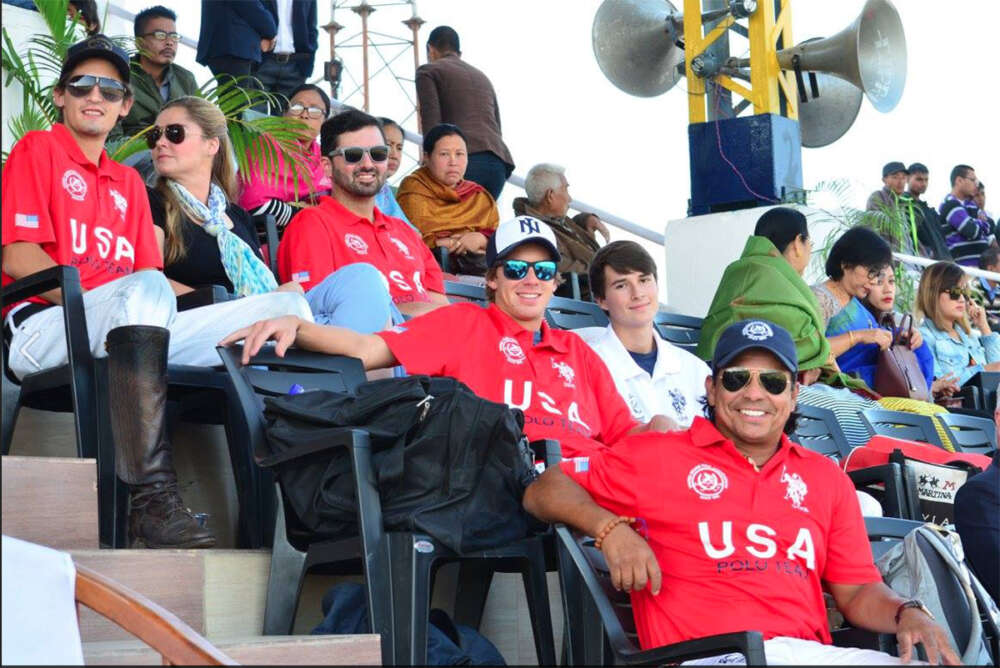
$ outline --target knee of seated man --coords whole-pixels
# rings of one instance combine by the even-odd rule
[[[313,317],[309,304],[303,296],[296,292],[271,292],[266,295],[267,301],[266,313],[261,316],[265,318],[277,317],[288,315],[294,315],[307,320],[312,321]]]
[[[176,315],[176,297],[167,279],[160,271],[147,270],[137,272],[119,280],[123,282],[122,324],[168,327]]]
[[[342,267],[330,275],[328,279],[335,276],[337,281],[353,286],[382,287],[388,295],[388,283],[384,275],[374,265],[367,263],[353,263]]]

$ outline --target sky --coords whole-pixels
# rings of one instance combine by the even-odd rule
[[[689,192],[686,80],[658,98],[633,98],[606,81],[593,56],[590,31],[599,0],[417,0],[419,14],[426,22],[420,33],[420,59],[425,62],[423,46],[430,29],[446,23],[459,31],[464,59],[490,76],[498,96],[505,138],[522,177],[533,164],[550,161],[566,166],[572,196],[661,233],[669,220],[685,217]],[[1000,183],[1000,134],[996,127],[1000,98],[1000,76],[994,71],[996,30],[1000,22],[1000,3],[995,0],[893,0],[903,22],[907,46],[907,82],[899,105],[884,115],[864,101],[854,126],[837,142],[821,149],[803,149],[803,184],[807,189],[823,181],[847,180],[853,185],[847,203],[861,207],[869,193],[881,187],[881,165],[892,160],[924,162],[930,169],[929,201],[937,204],[950,189],[946,180],[953,164],[970,163],[985,184]],[[384,72],[372,79],[371,112],[404,119],[413,109],[402,88],[412,97],[413,56],[409,46],[379,46],[401,81]],[[853,22],[864,4],[861,0],[797,0],[792,4],[794,41],[833,35]],[[383,43],[409,37],[409,30],[400,23],[411,15],[412,6],[371,0],[376,7],[368,25]],[[345,27],[337,34],[337,43],[359,44],[360,18],[348,9],[360,0],[338,0],[334,18]],[[178,10],[178,30],[197,39],[201,4],[195,0],[180,0],[166,3]],[[337,48],[350,74],[345,74],[342,97],[353,89],[350,76],[361,79],[360,48]],[[193,50],[182,47],[177,61],[193,70],[200,82],[209,72],[194,63]],[[508,184],[500,201],[501,219],[511,212],[510,201],[523,192]],[[326,32],[321,29],[316,76],[330,51]],[[154,0],[120,0],[119,5],[135,13]],[[131,25],[110,21],[108,34],[131,33]],[[328,22],[331,2],[319,1],[320,24]],[[734,55],[744,55],[739,37],[733,39]],[[372,70],[382,64],[379,54],[371,50]],[[987,199],[987,209],[998,211],[1000,199]],[[413,163],[404,163],[395,181],[405,175]],[[403,126],[417,131],[412,116]],[[360,107],[360,94],[346,100]]]

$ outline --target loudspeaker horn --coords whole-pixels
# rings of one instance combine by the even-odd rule
[[[600,68],[608,80],[624,92],[641,97],[653,97],[666,92],[684,76],[684,51],[675,44],[684,21],[672,4],[666,0],[605,0],[597,11],[592,28],[592,43],[595,56]]]
[[[852,24],[832,37],[800,44],[777,52],[777,58],[782,69],[795,69],[797,65],[801,71],[824,72],[840,78],[860,88],[878,111],[885,113],[892,110],[900,100],[906,80],[906,41],[899,14],[889,0],[867,0],[862,12]]]
[[[807,83],[802,93],[806,96],[806,101],[799,100],[798,112],[802,146],[809,148],[819,148],[833,143],[845,134],[853,124],[859,112],[863,96],[861,89],[845,80],[823,72],[817,72],[804,79]],[[810,80],[814,76],[818,95],[814,97]],[[801,44],[817,41],[822,38],[813,38]]]

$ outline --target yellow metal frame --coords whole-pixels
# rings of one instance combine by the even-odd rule
[[[794,45],[791,32],[791,0],[780,0],[780,11],[776,18],[774,0],[759,0],[757,9],[749,19],[750,67],[751,79],[749,88],[725,75],[715,75],[714,82],[749,101],[753,104],[755,114],[773,113],[797,120],[798,91],[794,73],[782,71],[777,60],[777,42],[783,38],[786,48]],[[735,20],[729,15],[705,36],[701,16],[701,0],[684,0],[684,27],[685,63],[689,105],[689,123],[707,122],[706,81],[693,73],[691,62],[727,31]],[[782,100],[785,104],[785,114],[781,110]]]

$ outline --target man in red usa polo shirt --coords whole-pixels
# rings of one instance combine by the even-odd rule
[[[587,458],[570,459],[547,471],[525,491],[525,508],[544,521],[565,523],[595,537],[608,562],[615,587],[630,591],[641,646],[648,648],[716,634],[749,630],[762,631],[768,664],[891,664],[909,661],[914,642],[922,642],[931,662],[959,663],[943,629],[936,625],[919,601],[905,601],[885,586],[875,567],[853,485],[836,464],[789,441],[785,433],[794,429],[796,350],[790,335],[775,324],[759,320],[734,323],[721,335],[706,384],[707,418],[697,417],[688,431],[638,435]],[[831,646],[823,595],[825,585],[851,625],[897,635],[901,658],[873,651]]]
[[[402,322],[402,315],[415,316],[446,304],[442,273],[430,251],[415,229],[405,221],[385,215],[375,206],[375,197],[385,183],[388,152],[383,132],[376,118],[357,110],[347,110],[325,121],[321,128],[321,160],[333,183],[332,196],[321,198],[319,204],[301,211],[287,227],[278,250],[279,274],[283,282],[296,281],[302,284],[317,323],[346,326],[367,333],[383,328],[390,314],[394,323]],[[387,287],[392,304],[366,304],[365,309],[382,314],[377,326],[365,329],[336,313],[356,289],[345,285],[344,273],[366,273]]]
[[[552,230],[533,217],[521,216],[499,225],[487,246],[487,296],[492,303],[487,309],[471,303],[456,304],[436,310],[376,335],[362,335],[342,328],[324,327],[289,317],[265,321],[230,334],[223,344],[245,339],[244,364],[269,338],[277,341],[276,353],[282,354],[292,342],[305,349],[358,357],[368,370],[402,364],[409,373],[451,376],[463,382],[481,397],[521,409],[525,415],[525,432],[530,439],[558,438],[565,453],[584,455],[615,443],[627,434],[642,428],[665,429],[669,421],[658,415],[645,426],[634,422],[603,361],[574,333],[549,329],[543,315],[555,288],[555,268],[559,255]]]

